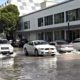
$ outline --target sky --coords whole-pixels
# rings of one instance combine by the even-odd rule
[[[0,0],[0,4],[4,3],[6,0]]]
[[[0,0],[0,5],[6,1],[7,0]],[[60,1],[60,2],[65,0],[57,0],[55,1]]]

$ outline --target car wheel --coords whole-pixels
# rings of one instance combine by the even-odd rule
[[[37,49],[36,48],[34,52],[37,57],[39,54]]]
[[[24,48],[24,52],[26,56],[28,56],[28,52],[26,48]]]

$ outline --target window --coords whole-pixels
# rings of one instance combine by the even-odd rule
[[[44,17],[38,18],[38,27],[44,26],[45,24],[45,26],[50,25],[54,24],[53,23],[53,15],[48,15],[50,16],[46,16],[43,18]]]
[[[78,10],[78,20],[80,20],[80,8],[76,10]]]
[[[52,25],[53,23],[53,15],[48,15],[50,16],[46,16],[44,17],[45,25],[45,26],[48,25]]]
[[[64,12],[56,14],[54,14],[54,24],[63,23],[64,23]]]
[[[30,21],[26,21],[25,23],[24,21],[24,29],[29,29],[30,27]]]
[[[51,42],[48,44],[53,45],[55,46],[55,42]]]
[[[80,20],[80,9],[73,9],[75,10],[66,11],[66,21],[71,21]]]
[[[27,44],[32,45],[33,45],[33,42],[30,42]]]
[[[75,40],[71,43],[76,43],[80,42],[80,40]]]
[[[43,25],[43,17],[39,18],[38,19],[38,27],[44,26]]]
[[[0,40],[0,44],[7,44],[9,42],[6,40]]]
[[[57,41],[59,42],[55,42],[59,45],[64,45],[69,43],[65,41]]]

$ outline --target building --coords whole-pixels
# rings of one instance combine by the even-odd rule
[[[10,4],[13,4],[17,6],[20,13],[20,16],[31,13],[32,12],[36,11],[41,9],[41,5],[42,3],[45,7],[45,5],[48,6],[52,5],[54,2],[54,0],[6,0],[6,2],[1,5],[0,6],[1,8],[6,6]],[[42,2],[44,2],[48,3],[46,4]]]
[[[22,35],[26,37],[29,40],[41,39],[45,40],[50,41],[61,39],[67,40],[69,39],[70,41],[75,39],[76,38],[80,37],[80,0],[71,0],[67,1],[51,6],[35,12],[25,15],[21,17],[20,18],[19,27],[17,33],[18,35]]]

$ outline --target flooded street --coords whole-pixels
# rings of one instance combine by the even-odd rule
[[[72,55],[74,54],[67,54],[69,55],[65,54],[59,55],[55,57],[48,56],[40,57],[30,56],[26,57],[23,53],[19,52],[17,56],[14,58],[8,58],[10,59],[5,58],[0,60],[0,76],[2,79],[3,80],[80,80],[80,55],[76,54]]]

